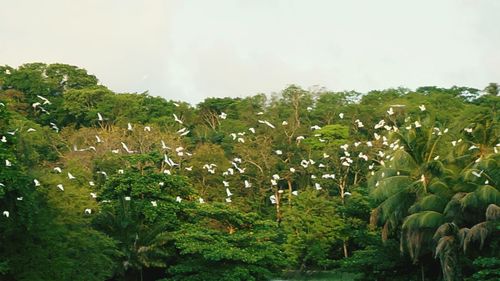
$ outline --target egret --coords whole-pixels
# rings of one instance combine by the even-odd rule
[[[76,179],[69,171],[67,174],[69,179],[71,180]]]
[[[228,203],[231,203],[232,201],[230,197],[229,197],[224,200]]]
[[[204,199],[203,198],[199,198],[199,203],[202,204],[204,203]]]
[[[176,114],[173,114],[174,118],[174,121],[180,123],[178,124],[183,124],[182,120],[180,120]]]
[[[341,119],[345,118],[344,117],[344,113],[339,113],[340,120]]]
[[[97,143],[101,143],[102,141],[98,135],[95,135],[96,141]]]
[[[84,210],[85,215],[86,214],[91,214],[91,209],[87,208]]]
[[[253,185],[247,180],[245,180],[244,182],[245,188],[249,188]]]
[[[129,149],[125,143],[123,142],[121,142],[123,148],[126,152],[130,154],[130,153],[134,153],[134,151],[130,150]]]
[[[390,116],[394,114],[393,108],[391,106],[388,111],[387,109],[388,116],[389,114]]]
[[[283,121],[282,124],[284,126],[288,125],[288,122],[287,121]]]
[[[425,104],[424,106],[423,104],[419,106],[419,108],[421,111],[425,111],[426,109]]]
[[[131,199],[131,197],[130,196],[126,196],[123,198],[127,201],[130,201]]]
[[[91,191],[90,196],[95,199],[96,197],[97,199],[97,194],[93,192],[92,193]]]
[[[151,131],[151,127],[149,126],[145,126],[144,129],[144,131],[146,131],[150,132]]]
[[[157,207],[157,202],[155,201],[151,201],[151,203],[153,207]],[[200,199],[201,199],[201,198],[200,197]]]
[[[315,183],[315,186],[316,190],[321,190],[322,188],[320,184],[319,183]]]
[[[1,142],[6,143],[7,141],[6,137],[5,136],[1,136],[3,137],[0,139]]]
[[[282,155],[284,153],[280,150],[277,150],[274,152],[278,155]]]
[[[298,196],[298,191],[296,190],[294,191],[292,191],[292,193],[293,195]]]
[[[98,117],[98,121],[104,121],[104,120],[101,114],[99,112],[97,113]]]
[[[36,179],[32,180],[34,181],[35,187],[41,186],[40,182]]]
[[[12,166],[12,163],[8,160],[6,158],[5,163],[5,165],[8,167]]]
[[[228,197],[232,196],[233,195],[229,189],[229,188],[226,187],[226,193]]]
[[[183,199],[179,196],[176,197],[176,202],[180,203],[182,200]]]
[[[3,211],[3,215],[8,218],[9,218],[10,213],[8,212],[10,211]]]
[[[227,114],[223,112],[220,112],[222,113],[218,116],[222,119],[226,119],[227,118]]]
[[[277,203],[276,196],[275,195],[271,195],[269,198],[272,204],[276,204]]]
[[[64,191],[64,186],[62,184],[58,184],[57,187],[62,191]]]
[[[26,131],[29,132],[34,132],[37,130],[33,128],[30,128]]]
[[[249,128],[248,130],[255,134],[255,129],[253,128]]]
[[[133,128],[131,123],[128,123],[127,126],[127,130],[132,131],[133,131]]]

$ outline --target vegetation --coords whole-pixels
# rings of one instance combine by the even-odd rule
[[[61,64],[30,63],[16,68],[0,65],[0,280],[267,280],[293,275],[297,272],[329,272],[362,280],[498,280],[500,270],[500,167],[499,86],[493,82],[481,90],[465,87],[376,90],[366,93],[348,92],[308,91],[293,85],[270,96],[261,94],[244,98],[209,98],[195,106],[146,94],[115,93],[99,83],[97,78],[78,67]]]

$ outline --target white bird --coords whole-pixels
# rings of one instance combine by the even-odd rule
[[[477,149],[480,147],[474,146],[476,145],[471,145],[468,150]]]
[[[307,107],[306,110],[308,111],[312,111],[314,109],[311,107]]]
[[[229,188],[226,187],[226,193],[228,197],[229,197],[233,195],[230,191]]]
[[[97,194],[93,192],[92,193],[91,191],[90,196],[95,199],[96,197],[97,199]]]
[[[144,129],[144,131],[146,131],[150,132],[151,131],[151,127],[149,126],[145,126]]]
[[[170,147],[166,146],[165,142],[162,140],[161,139],[162,149],[172,149]]]
[[[482,169],[479,173],[475,171],[472,171],[472,174],[477,177],[481,177],[481,176],[483,172],[483,171]]]
[[[87,208],[84,210],[85,215],[86,214],[91,214],[91,209]]]
[[[249,128],[248,130],[255,134],[255,129],[253,128]]]
[[[218,116],[222,119],[226,119],[227,118],[227,114],[223,112],[220,112],[222,113]]]
[[[42,104],[40,102],[36,102],[32,104],[32,107],[35,109]]]
[[[179,196],[176,197],[176,202],[180,203],[182,200],[183,199]]]
[[[344,192],[344,196],[350,196],[353,195],[349,192]]]
[[[33,128],[30,128],[26,131],[29,132],[34,132],[37,130]]]
[[[182,120],[179,119],[176,114],[173,114],[174,118],[174,121],[178,122],[179,124],[183,124]]]
[[[313,125],[315,126],[311,126],[310,129],[313,130],[318,130],[322,128],[317,125]]]
[[[345,118],[344,117],[344,113],[339,113],[340,120],[341,119]]]
[[[157,202],[155,201],[151,201],[151,203],[153,207],[157,207]]]
[[[57,187],[62,191],[64,191],[64,186],[62,184],[58,184]]]
[[[10,211],[3,211],[3,215],[8,218],[9,218],[10,213],[8,212]]]
[[[414,124],[415,124],[415,128],[420,128],[421,126],[420,122],[419,121],[415,121]]]
[[[472,133],[473,129],[471,128],[464,128],[464,130],[468,133]]]
[[[426,109],[425,104],[424,106],[423,104],[419,106],[419,108],[421,111],[425,111]]]
[[[244,183],[245,188],[249,188],[253,185],[247,180],[245,180]]]
[[[316,190],[321,190],[322,188],[320,184],[319,183],[315,183],[315,186]]]
[[[440,156],[439,155],[433,158],[435,161],[439,159]]]
[[[7,141],[6,137],[5,136],[1,136],[3,137],[0,139],[1,142],[6,143]]]
[[[129,150],[129,149],[125,143],[123,142],[121,142],[123,149],[128,153],[134,153],[134,151]]]
[[[202,204],[204,203],[204,199],[200,197],[199,199],[199,203]]]
[[[127,130],[132,131],[133,131],[133,128],[131,123],[128,123],[127,126]]]
[[[387,109],[387,113],[390,115],[393,115],[394,113],[393,109],[391,106],[388,111]]]
[[[305,139],[305,137],[303,136],[298,136],[296,139],[297,142],[301,142],[300,141]]]
[[[222,181],[224,186],[227,187],[229,186],[229,182],[226,181]]]
[[[36,187],[40,186],[41,185],[39,181],[36,179],[33,180]]]
[[[43,100],[43,104],[45,105],[46,104],[51,104],[51,102],[46,98],[42,96],[38,95],[37,96],[38,98],[42,100]]]
[[[104,121],[104,120],[101,114],[99,112],[97,113],[98,117],[98,121]]]
[[[16,200],[18,201],[22,201],[23,199],[23,197],[17,197]]]
[[[277,150],[274,152],[278,155],[282,155],[284,153],[280,150]]]
[[[76,179],[69,171],[67,174],[69,179],[72,180],[72,179]]]
[[[283,121],[282,124],[284,126],[288,125],[288,122],[287,121]]]
[[[272,186],[276,186],[277,185],[277,181],[273,179],[269,180],[271,181]]]
[[[290,172],[295,173],[296,169],[292,167],[288,170],[290,170]]]
[[[230,197],[229,197],[224,200],[228,203],[231,203],[232,201]]]
[[[298,191],[296,190],[294,191],[292,191],[292,193],[293,195],[298,196]]]
[[[130,201],[131,199],[131,197],[130,196],[126,196],[123,198],[127,201]]]
[[[263,112],[260,112],[256,113],[256,115],[263,115],[265,113]]]
[[[5,165],[8,167],[12,166],[12,163],[8,160],[6,158],[5,163]]]
[[[274,178],[272,179],[279,180],[280,178],[281,177],[277,174],[274,174],[272,177]]]
[[[276,204],[277,203],[276,196],[275,195],[271,195],[269,198],[272,204]]]
[[[97,143],[101,143],[102,141],[98,135],[95,135],[96,141]]]
[[[63,172],[61,171],[63,170],[59,167],[55,167],[54,169],[53,167],[53,170],[59,173]]]
[[[190,130],[188,130],[186,131],[179,135],[181,136],[185,136],[190,133]]]

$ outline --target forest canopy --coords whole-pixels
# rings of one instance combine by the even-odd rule
[[[84,69],[66,64],[28,63],[17,68],[0,65],[0,280],[269,280],[306,272],[328,271],[339,275],[351,273],[353,280],[496,280],[500,277],[500,168],[499,85],[493,82],[483,88],[423,86],[414,90],[403,88],[376,90],[365,93],[350,91],[307,90],[292,84],[278,93],[235,98],[207,98],[196,106],[176,99],[171,93],[163,93],[173,100],[142,93],[114,93]]]

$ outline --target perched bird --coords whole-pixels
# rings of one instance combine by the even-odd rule
[[[9,218],[10,213],[8,212],[10,211],[3,211],[3,215],[8,218]]]
[[[85,214],[91,214],[91,209],[90,208],[86,208],[84,211]]]
[[[76,179],[69,171],[67,174],[69,179],[71,180]]]
[[[98,121],[104,121],[104,120],[101,114],[99,112],[97,113],[98,117]]]
[[[41,186],[40,182],[36,179],[32,180],[34,181],[35,187]]]
[[[182,200],[183,199],[179,196],[176,197],[176,202],[180,203]]]
[[[388,111],[387,109],[387,112],[390,116],[394,114],[393,108],[391,106]]]
[[[426,109],[425,104],[424,106],[423,104],[419,106],[419,108],[421,111],[425,111]]]
[[[132,131],[133,131],[133,128],[130,122],[129,124],[128,122],[127,126],[127,130]]]
[[[62,191],[64,191],[64,186],[62,184],[58,184],[57,187]]]

